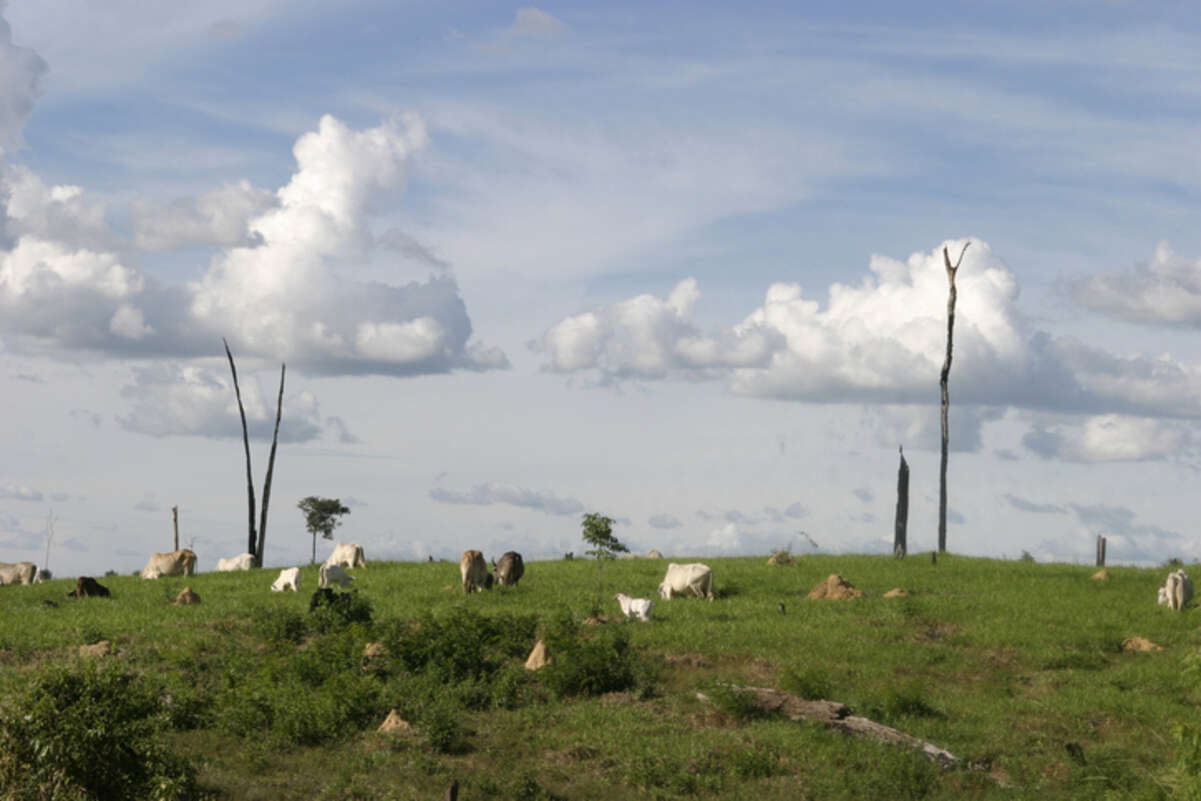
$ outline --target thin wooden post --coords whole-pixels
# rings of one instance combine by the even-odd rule
[[[1096,566],[1101,567],[1105,567],[1106,557],[1106,546],[1107,542],[1104,536],[1098,535],[1096,546]]]
[[[894,554],[897,559],[903,559],[907,552],[907,529],[909,478],[909,469],[903,454],[903,448],[899,448],[900,460],[898,471],[896,512],[894,534]]]
[[[172,506],[172,514],[174,537],[174,544],[173,551],[179,551],[179,537],[178,514],[178,506]]]

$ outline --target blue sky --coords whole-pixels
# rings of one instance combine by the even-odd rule
[[[1113,2],[925,4],[459,4],[211,2],[205,4],[12,0],[1,8],[0,85],[10,102],[0,112],[0,386],[11,410],[0,432],[0,560],[41,559],[48,514],[56,519],[50,566],[58,572],[132,570],[169,543],[169,508],[178,503],[204,569],[242,549],[245,518],[239,428],[219,339],[228,337],[246,377],[255,431],[267,431],[279,361],[290,367],[266,562],[296,564],[308,553],[296,500],[312,493],[351,499],[343,535],[378,557],[454,556],[468,547],[547,558],[578,548],[580,512],[597,510],[619,519],[618,535],[638,548],[697,555],[811,548],[801,530],[828,552],[888,550],[897,445],[903,445],[914,469],[911,543],[931,548],[936,527],[938,398],[946,288],[941,251],[970,242],[960,280],[952,393],[951,549],[966,553],[1087,561],[1098,533],[1110,537],[1110,560],[1147,563],[1201,556],[1192,526],[1201,413],[1201,277],[1198,14],[1192,4]],[[254,470],[261,481],[267,446],[259,439]]]

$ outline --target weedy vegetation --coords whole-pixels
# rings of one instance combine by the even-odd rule
[[[1197,608],[1175,613],[1154,603],[1165,570],[1111,567],[1109,581],[1091,581],[1092,567],[943,556],[932,566],[927,560],[861,556],[802,556],[791,565],[766,565],[766,558],[710,559],[719,600],[657,601],[651,623],[622,622],[614,602],[602,602],[609,623],[588,624],[597,596],[593,559],[529,563],[521,585],[463,597],[456,563],[374,563],[355,572],[352,600],[308,612],[309,593],[270,593],[274,568],[188,577],[202,604],[170,605],[184,580],[107,576],[112,598],[66,599],[74,579],[0,588],[0,799],[435,799],[457,778],[462,799],[1010,799],[1201,799],[1201,655]],[[761,709],[741,687],[778,688],[807,699],[839,700],[859,714],[953,752],[962,766],[944,771],[910,749],[841,734]],[[604,564],[604,591],[651,597],[666,568],[667,560],[617,559]],[[810,601],[804,596],[831,573],[839,573],[867,594],[853,601]],[[546,642],[552,663],[533,672],[522,665],[536,641]],[[1163,650],[1128,653],[1122,645],[1130,637],[1145,637]],[[106,640],[113,646],[108,657],[82,656],[79,647]],[[410,725],[391,733],[376,732],[392,709]],[[317,567],[304,567],[303,587],[317,586]],[[909,596],[883,598],[894,586]]]

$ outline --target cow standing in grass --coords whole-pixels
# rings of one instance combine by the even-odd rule
[[[460,564],[462,585],[466,594],[491,588],[492,576],[488,571],[487,565],[481,552],[477,550],[467,550],[462,554]]]
[[[680,564],[670,563],[663,581],[659,586],[658,591],[663,600],[670,600],[674,597],[685,595],[694,595],[698,597],[705,597],[710,601],[714,600],[712,571],[708,566],[701,563]]]
[[[517,552],[509,551],[504,554],[499,561],[494,572],[495,583],[501,586],[516,586],[524,573],[524,563],[521,555]]]
[[[1194,592],[1193,582],[1182,568],[1169,574],[1164,584],[1159,590],[1158,604],[1170,606],[1173,610],[1180,610],[1192,600]]]
[[[37,574],[36,564],[30,562],[6,563],[0,562],[0,585],[19,584],[29,585],[33,583]]]
[[[144,579],[157,579],[164,576],[193,576],[195,571],[196,554],[188,548],[166,553],[154,553],[139,575]]]

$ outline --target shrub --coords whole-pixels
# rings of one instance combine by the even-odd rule
[[[308,626],[311,632],[322,634],[343,630],[351,624],[371,624],[373,610],[370,601],[356,591],[335,594],[337,601],[331,604],[322,604],[310,612],[308,618]]]
[[[753,691],[737,689],[728,685],[718,684],[706,689],[705,693],[716,708],[728,716],[740,722],[747,722],[752,720],[766,718],[768,714],[760,703],[757,696]]]
[[[589,637],[584,636],[569,614],[561,614],[550,626],[543,637],[553,658],[552,663],[541,669],[539,675],[549,689],[560,697],[599,694],[634,689],[642,669],[639,660],[629,644],[630,636],[628,627],[608,627]]]
[[[297,610],[260,607],[256,607],[250,611],[250,631],[254,636],[276,644],[287,643],[296,644],[302,641],[306,632],[306,621],[304,615]]]
[[[57,667],[41,673],[15,705],[0,711],[0,795],[18,801],[48,798],[75,800],[183,799],[197,796],[196,771],[189,761],[164,749],[156,740],[161,726],[158,699],[154,692],[134,675],[114,667],[85,663],[72,667]]]
[[[460,722],[461,712],[453,704],[443,701],[436,701],[427,705],[421,712],[419,726],[431,748],[440,753],[460,753],[466,750],[466,741],[467,733]]]

